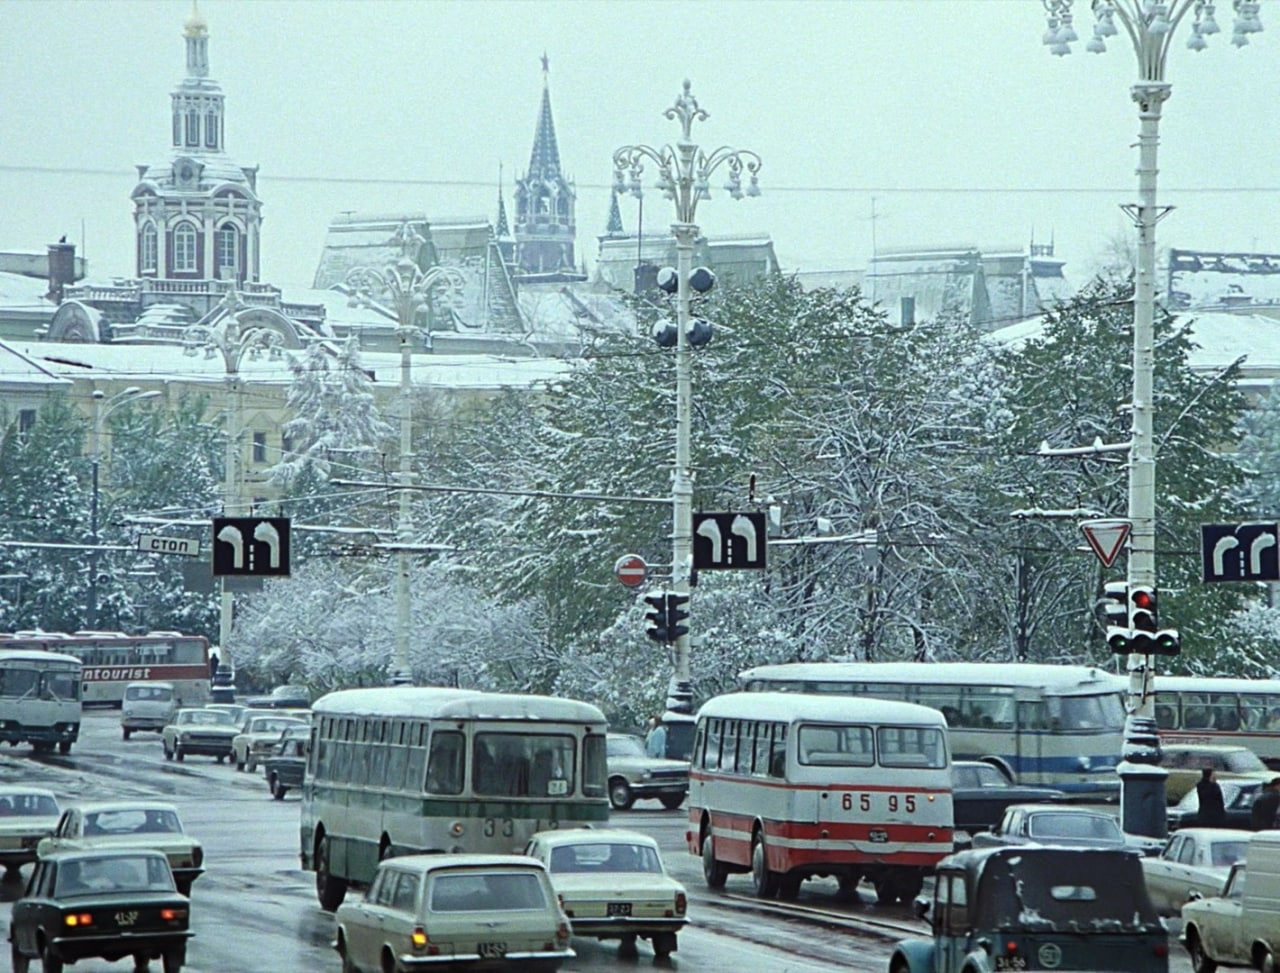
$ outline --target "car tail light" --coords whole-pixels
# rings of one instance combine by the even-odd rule
[[[193,849],[192,855],[192,859],[195,866],[198,867],[202,866],[203,858],[203,848],[198,846]]]
[[[558,925],[557,932],[557,942],[563,945],[567,945],[571,937],[570,925],[566,922],[562,922]]]
[[[410,939],[414,949],[421,950],[425,948],[429,943],[429,938],[425,930],[420,926],[416,926],[411,930]]]
[[[64,924],[69,928],[78,928],[93,925],[93,919],[92,914],[88,913],[69,913],[64,916]]]
[[[165,921],[170,922],[186,919],[188,915],[188,910],[175,908],[162,908],[160,912],[160,918]]]
[[[687,900],[686,893],[682,892],[676,893],[675,902],[675,907],[676,915],[681,916],[685,914],[687,909]]]
[[[1005,948],[1005,954],[1017,954],[1020,945],[1015,941],[1006,941]]]
[[[1166,957],[1168,954],[1168,945],[1164,942],[1154,944],[1153,951],[1154,955],[1158,957]]]

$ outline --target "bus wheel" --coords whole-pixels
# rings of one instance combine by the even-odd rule
[[[609,782],[609,798],[611,806],[616,810],[629,810],[633,805],[635,799],[627,782],[621,778],[616,778]]]
[[[317,896],[322,909],[331,912],[335,911],[344,900],[348,885],[347,880],[331,875],[329,864],[329,840],[327,836],[322,838],[317,846],[315,858]]]
[[[756,895],[760,898],[773,898],[778,890],[778,874],[768,868],[764,834],[758,829],[753,837],[751,860],[751,871]]]
[[[713,838],[708,827],[702,839],[701,854],[704,878],[709,888],[714,889],[721,889],[725,886],[728,873],[726,867],[715,858]]]

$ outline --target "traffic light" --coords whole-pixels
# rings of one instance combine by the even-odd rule
[[[668,594],[664,590],[644,595],[644,602],[651,607],[645,612],[646,628],[646,634],[655,641],[665,643],[672,641],[669,635],[668,606]]]
[[[1153,588],[1146,586],[1135,586],[1130,590],[1129,601],[1130,605],[1129,626],[1134,630],[1135,634],[1144,633],[1153,636],[1158,631],[1158,618],[1156,592]]]
[[[689,596],[684,594],[671,593],[667,595],[666,628],[668,640],[673,642],[683,635],[688,634],[689,628],[685,623],[689,617],[689,612],[685,606],[689,603]]]
[[[1136,653],[1174,656],[1180,654],[1181,649],[1179,632],[1175,629],[1160,629],[1159,624],[1158,601],[1156,590],[1149,586],[1135,586],[1128,591],[1127,606],[1127,627],[1108,625],[1108,644],[1116,654]],[[1106,613],[1109,621],[1115,616],[1111,601],[1113,597],[1113,582],[1106,585],[1107,595]]]
[[[1126,654],[1131,651],[1132,635],[1129,626],[1128,586],[1126,581],[1111,581],[1104,584],[1104,596],[1100,603],[1103,610],[1108,645],[1115,654]]]

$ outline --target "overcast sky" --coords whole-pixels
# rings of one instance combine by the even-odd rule
[[[1050,56],[1042,43],[1044,10],[1037,0],[847,0],[843,2],[383,2],[379,0],[200,0],[210,33],[211,74],[226,94],[228,154],[240,165],[257,166],[264,209],[262,273],[272,283],[310,286],[330,218],[342,212],[420,211],[436,217],[495,216],[500,164],[510,213],[512,177],[528,166],[542,83],[541,54],[549,57],[551,95],[563,166],[578,188],[578,253],[591,264],[607,218],[613,149],[633,141],[659,145],[677,137],[678,125],[662,116],[687,76],[709,120],[694,125],[694,139],[709,149],[728,143],[761,154],[763,197],[735,202],[719,190],[696,214],[706,234],[767,232],[785,270],[861,269],[876,249],[975,244],[989,250],[1054,239],[1074,281],[1094,270],[1111,244],[1134,233],[1117,206],[1137,199],[1137,111],[1129,96],[1137,59],[1124,37],[1113,38],[1105,55]],[[182,27],[192,8],[189,0],[2,0],[0,15],[0,250],[40,250],[63,234],[83,246],[93,278],[133,274],[133,167],[168,157],[171,91],[186,73]],[[1265,31],[1239,51],[1230,44],[1231,4],[1219,0],[1220,35],[1200,54],[1185,49],[1186,24],[1173,44],[1167,75],[1174,88],[1161,127],[1160,202],[1177,208],[1159,227],[1159,246],[1280,252],[1280,3],[1261,5]],[[654,192],[645,202],[646,227],[671,223],[674,210]],[[1087,40],[1093,17],[1079,0],[1077,30]],[[623,225],[634,231],[637,204],[625,199]]]

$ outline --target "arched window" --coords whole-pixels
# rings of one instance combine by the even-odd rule
[[[176,227],[173,234],[174,248],[174,261],[173,268],[175,272],[192,272],[197,269],[196,252],[197,237],[196,228],[190,222],[182,222]]]
[[[187,113],[186,120],[186,146],[197,147],[200,145],[199,133],[200,123],[200,116],[196,111],[192,110]]]
[[[235,226],[231,224],[226,224],[217,231],[217,279],[232,280],[237,279],[237,271],[239,243],[239,235]]]
[[[158,247],[158,238],[155,224],[147,221],[142,232],[140,273],[155,273],[157,269]]]
[[[218,115],[211,111],[205,114],[205,143],[206,147],[214,149],[218,148]]]
[[[175,147],[182,145],[182,118],[181,113],[175,110],[173,114],[172,125],[173,130],[172,135],[172,142]]]

